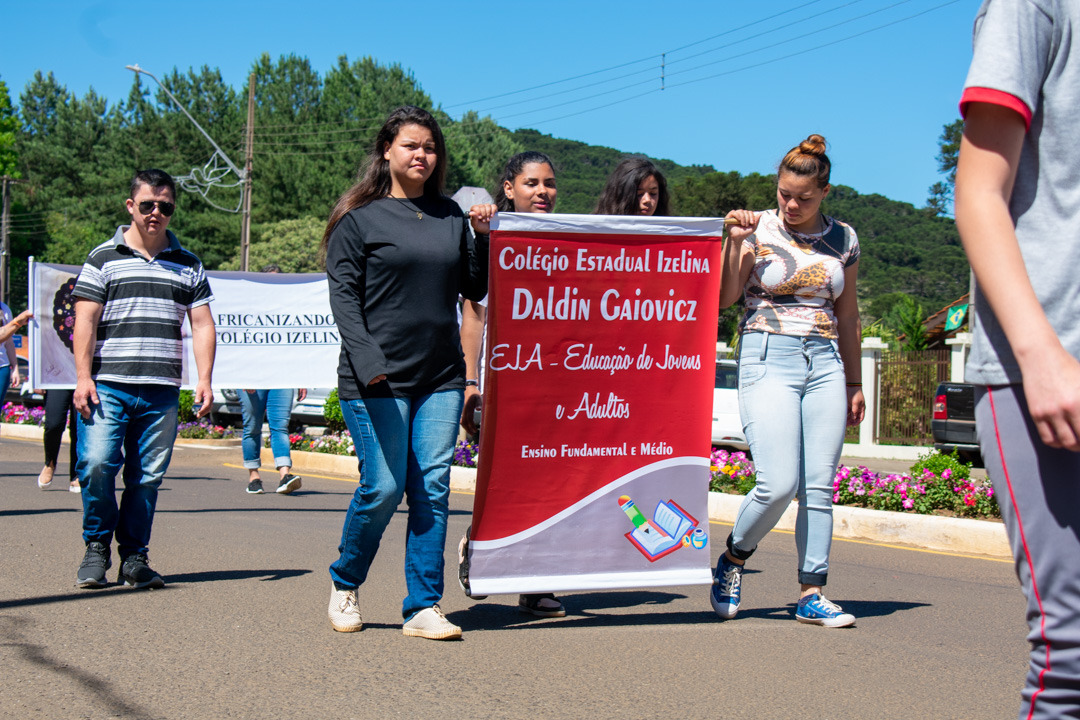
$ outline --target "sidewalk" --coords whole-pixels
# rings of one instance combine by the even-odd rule
[[[845,506],[834,506],[834,537],[915,547],[941,552],[1010,558],[1011,554],[1003,524],[993,521],[891,512]],[[300,474],[304,472],[324,472],[352,476],[356,475],[356,458],[293,451],[293,470]],[[743,496],[709,492],[709,521],[732,524]],[[912,463],[905,461],[843,458],[842,463],[853,466],[866,465],[872,470],[890,472],[907,471]],[[475,492],[477,470],[455,466],[451,470],[451,489],[463,492]],[[796,507],[794,502],[775,527],[780,530],[794,530]],[[273,465],[273,457],[269,449],[263,449],[262,462]]]
[[[940,552],[981,555],[1009,559],[1012,554],[1001,522],[881,511],[845,506],[834,506],[834,537],[916,547]],[[324,473],[356,477],[356,458],[318,453],[293,451],[294,471],[300,474],[305,472]],[[732,524],[743,496],[711,492],[709,500],[709,519],[714,522]],[[863,465],[876,472],[907,472],[912,463],[906,460],[842,457],[841,463],[850,467]],[[37,426],[3,424],[0,428],[0,438],[42,442],[42,429]],[[463,492],[475,492],[476,469],[453,467],[451,474],[451,488]],[[796,509],[794,504],[783,515],[777,526],[778,530],[793,530]],[[204,446],[236,445],[236,441],[189,440],[177,443]],[[264,447],[261,461],[268,466],[273,466],[272,452]],[[973,477],[985,478],[985,470],[978,468],[972,470]]]

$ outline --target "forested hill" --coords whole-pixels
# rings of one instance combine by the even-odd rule
[[[313,271],[325,219],[337,197],[351,184],[382,120],[391,109],[406,102],[434,110],[445,132],[449,154],[448,191],[467,184],[491,188],[510,154],[529,149],[549,153],[557,168],[560,212],[591,212],[606,178],[626,152],[552,137],[530,130],[510,131],[472,112],[457,120],[443,113],[411,73],[396,65],[382,66],[369,57],[351,62],[344,56],[325,73],[316,72],[305,57],[263,55],[252,64],[256,79],[252,267],[274,260],[287,271]],[[25,180],[14,188],[12,214],[12,303],[19,310],[25,303],[26,258],[76,264],[127,219],[123,203],[134,170],[156,165],[178,176],[190,176],[171,227],[209,268],[237,268],[241,216],[233,212],[240,198],[235,175],[222,174],[233,187],[208,186],[205,181],[213,148],[157,87],[136,76],[128,98],[113,102],[91,92],[78,98],[50,73],[40,73],[18,93],[18,112],[12,112],[8,89],[0,81],[0,130],[13,125],[13,134],[0,133],[0,166]],[[967,290],[968,272],[953,221],[907,204],[837,185],[827,201],[825,211],[851,224],[860,236],[862,252],[859,293],[865,321],[881,317],[904,292],[933,312]],[[759,209],[775,206],[775,179],[768,175],[719,172],[708,166],[680,166],[668,160],[654,159],[668,178],[675,214],[718,216],[737,206]],[[162,75],[162,80],[237,165],[242,165],[247,89],[225,85],[218,69],[204,68]]]

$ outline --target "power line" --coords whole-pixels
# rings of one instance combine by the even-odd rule
[[[647,80],[589,96],[517,113],[501,116],[501,120],[542,112],[564,106],[591,100],[598,97],[652,82],[654,80]],[[732,56],[682,69],[676,72],[665,74],[665,79],[715,65],[732,61],[751,54],[767,51],[775,47],[771,45],[754,49]],[[820,33],[896,8],[913,0],[900,0],[900,1],[855,17],[846,19],[832,25],[814,30],[815,33]],[[738,40],[727,47],[756,39],[805,22],[810,18],[803,18],[781,26],[770,29],[749,37]],[[821,0],[812,0],[812,2],[759,21],[752,22],[721,34],[683,47],[682,49],[737,31],[807,6]],[[611,80],[606,80],[586,86],[561,91],[537,98],[519,101],[510,104],[520,104],[558,95],[570,93],[584,88],[606,83]],[[818,18],[824,15],[858,3],[864,0],[850,0],[850,1],[834,7],[817,14],[813,18]],[[671,65],[725,48],[714,48],[688,57],[665,63]],[[797,39],[805,37],[808,33],[801,33]],[[486,113],[499,108],[487,108]],[[597,108],[609,107],[606,103]],[[645,71],[629,74],[625,77]],[[560,119],[571,116],[562,116]]]
[[[810,0],[810,1],[790,9],[726,31],[663,53],[657,53],[609,67],[530,87],[461,103],[444,106],[444,108],[451,108],[482,103],[488,101],[548,87],[619,69],[643,62],[660,58],[665,54],[671,54],[679,51],[723,36],[781,16],[823,1],[824,0]]]
[[[929,13],[961,1],[962,0],[950,0],[906,17],[885,23],[879,26],[809,48],[747,66],[724,72],[671,85],[668,88],[679,87],[736,73],[755,68],[808,53],[817,50],[851,40]]]
[[[777,26],[753,35],[741,38],[737,40],[715,48],[713,48],[667,62],[668,66],[674,65],[740,44],[780,31],[807,21],[810,18],[800,18],[789,23]],[[813,16],[816,19],[863,1],[865,0],[851,0],[850,2],[828,9]]]
[[[906,17],[895,20],[845,37],[792,53],[728,71],[667,86],[670,89],[737,73],[801,55],[849,40],[910,20],[956,3],[962,0],[950,0]],[[657,92],[661,92],[660,87],[651,90],[612,102],[578,111],[553,118],[550,118],[534,123],[538,125],[568,118],[602,109],[633,100]]]

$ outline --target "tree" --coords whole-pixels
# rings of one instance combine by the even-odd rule
[[[489,115],[481,119],[475,111],[468,111],[458,123],[448,119],[442,124],[448,150],[449,170],[446,181],[448,194],[452,194],[462,186],[482,187],[492,191],[503,170],[508,159],[524,149],[520,142],[507,130],[497,125]]]
[[[293,220],[285,220],[253,227],[252,240],[249,252],[249,268],[258,270],[271,263],[277,264],[284,273],[312,273],[324,271],[317,259],[317,250],[326,227],[326,219],[308,216]],[[236,255],[220,266],[224,270],[240,270],[239,249]]]
[[[19,177],[17,166],[17,155],[14,148],[17,132],[20,125],[19,120],[12,109],[10,97],[6,83],[0,79],[0,176]]]
[[[948,184],[940,181],[933,184],[929,189],[929,194],[927,201],[926,209],[934,215],[948,215],[952,204],[953,194],[952,187]]]
[[[939,153],[937,157],[939,165],[939,171],[946,174],[950,188],[955,185],[957,163],[964,124],[962,119],[958,119],[944,126],[942,133],[939,138]]]
[[[961,139],[963,132],[963,119],[958,119],[945,125],[939,139],[939,151],[937,158],[940,172],[946,175],[945,182],[936,182],[929,188],[926,209],[935,215],[948,215],[951,211],[957,164]]]

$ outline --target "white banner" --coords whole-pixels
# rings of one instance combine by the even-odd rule
[[[329,304],[328,287],[325,274],[289,274],[213,271],[207,273],[215,300],[210,305],[216,326],[217,350],[212,382],[215,388],[336,388],[340,340]],[[44,389],[74,387],[76,379],[71,336],[74,323],[74,303],[70,294],[81,267],[30,262],[30,305],[37,320],[30,325],[30,362],[32,387]],[[186,318],[182,330],[185,352],[182,387],[191,388],[197,376],[192,352],[190,328]]]

